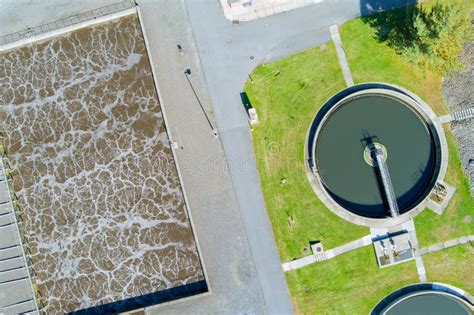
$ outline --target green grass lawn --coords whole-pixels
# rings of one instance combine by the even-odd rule
[[[474,235],[474,224],[465,222],[463,218],[467,215],[474,216],[474,201],[470,192],[468,176],[464,172],[461,166],[457,142],[452,133],[446,130],[450,156],[447,174],[445,181],[457,188],[456,193],[442,216],[440,216],[431,211],[425,211],[415,218],[415,223],[420,244],[422,247],[467,235]]]
[[[415,261],[411,261],[386,268],[380,269],[375,259],[372,246],[369,246],[334,258],[330,260],[290,272],[286,274],[288,283],[296,313],[305,314],[368,314],[382,298],[401,287],[418,282],[418,275],[416,270]]]
[[[245,89],[253,107],[257,110],[261,122],[253,130],[253,142],[262,188],[282,263],[304,255],[303,250],[311,240],[320,240],[327,249],[355,239],[369,233],[368,228],[353,225],[332,214],[316,197],[308,182],[304,169],[304,140],[309,125],[317,111],[329,97],[345,87],[333,43],[322,48],[316,47],[273,63],[260,66],[252,73],[253,83],[247,82]],[[367,247],[321,263],[315,264],[286,274],[295,310],[299,313],[332,314],[367,314],[381,298],[402,286],[418,282],[415,264],[410,262],[383,269],[378,269],[372,247]],[[430,104],[438,115],[448,113],[441,91],[442,77],[417,67],[397,54],[388,46],[376,38],[374,29],[364,19],[355,19],[341,26],[341,37],[355,83],[380,81],[395,84],[414,92]],[[463,222],[464,214],[474,213],[474,203],[469,191],[468,180],[461,167],[457,144],[450,130],[446,128],[450,154],[448,174],[445,180],[459,189],[443,216],[438,216],[427,209],[415,219],[420,244],[424,246],[468,234],[474,234],[474,226]],[[466,268],[465,255],[457,253],[458,249],[453,249],[454,254],[437,260],[435,254],[428,255],[428,281],[441,281],[449,278],[449,273],[442,268],[452,266],[451,270],[458,273],[453,279],[452,284],[471,289],[474,277],[472,270],[472,257],[468,261],[470,268]]]
[[[361,237],[369,233],[369,229],[348,223],[330,212],[315,195],[308,181],[304,168],[304,142],[306,133],[315,114],[328,98],[345,87],[334,46],[330,44],[324,49],[314,48],[268,65],[260,66],[252,73],[253,83],[248,82],[245,89],[250,101],[257,111],[260,121],[253,130],[253,140],[258,169],[266,203],[280,255],[282,261],[287,261],[304,255],[303,249],[309,246],[309,241],[320,240],[326,248],[331,248]]]
[[[440,89],[442,78],[410,63],[405,60],[393,50],[384,43],[379,42],[375,35],[375,31],[369,24],[367,19],[358,18],[343,25],[340,30],[342,42],[344,47],[352,74],[355,83],[372,82],[385,82],[401,86],[415,93],[429,104],[438,115],[448,114],[448,110],[444,104],[441,89]]]
[[[424,264],[430,281],[450,284],[460,288],[470,293],[474,293],[474,277],[472,276],[474,263],[474,247],[469,243],[423,256]]]

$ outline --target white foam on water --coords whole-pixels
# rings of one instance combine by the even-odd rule
[[[14,178],[15,189],[26,215],[25,228],[40,291],[47,299],[46,313],[69,312],[169,288],[204,279],[185,208],[183,196],[160,109],[148,62],[144,62],[146,52],[137,21],[132,17],[123,17],[120,21],[98,25],[88,30],[79,30],[43,43],[26,47],[0,55],[0,104],[3,110],[0,117],[8,134],[9,159],[12,167],[19,172]]]

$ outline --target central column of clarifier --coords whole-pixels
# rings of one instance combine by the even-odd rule
[[[366,146],[364,153],[364,158],[367,163],[367,160],[371,160],[369,164],[372,166],[377,166],[379,169],[385,193],[389,206],[390,213],[393,218],[399,216],[399,210],[395,195],[394,190],[388,169],[386,162],[387,156],[387,152],[386,147],[379,143],[373,143]]]

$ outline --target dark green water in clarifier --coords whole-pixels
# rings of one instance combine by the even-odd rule
[[[337,109],[324,123],[319,134],[315,150],[316,164],[324,185],[333,198],[345,208],[352,212],[363,216],[377,218],[386,217],[389,213],[378,169],[368,165],[364,160],[363,153],[365,146],[372,141],[381,143],[386,147],[388,156],[386,161],[401,213],[406,212],[424,196],[430,187],[434,175],[436,158],[434,145],[431,134],[425,121],[416,113],[401,101],[383,95],[366,95],[361,97],[351,99]]]
[[[463,305],[454,299],[444,295],[436,294],[423,294],[408,298],[402,301],[389,310],[386,314],[389,315],[405,315],[410,314],[425,315],[466,315],[473,314]]]

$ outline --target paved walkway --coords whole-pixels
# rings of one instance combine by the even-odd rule
[[[474,242],[474,235],[467,235],[469,236],[464,236],[459,238],[447,241],[442,243],[438,243],[430,246],[421,248],[420,251],[420,255],[423,255],[432,253],[436,252],[452,247],[468,243],[469,242]]]
[[[0,258],[0,314],[10,314],[29,313],[34,314],[38,313],[38,307],[33,289],[26,257],[17,222],[16,213],[14,212],[10,189],[7,177],[3,156],[0,156]]]
[[[418,274],[421,282],[426,282],[427,280],[426,274],[426,270],[424,266],[419,245],[419,242],[417,238],[414,221],[412,219],[402,224],[402,227],[408,232],[412,247],[413,247],[415,260]]]
[[[282,267],[285,272],[292,270],[298,269],[311,264],[322,261],[330,259],[356,249],[367,246],[372,244],[372,239],[370,234],[361,238],[337,247],[323,252],[323,253],[314,254],[297,259],[283,264]]]
[[[351,72],[348,64],[346,55],[342,45],[342,43],[339,32],[337,23],[336,24],[329,27],[331,37],[335,45],[338,58],[344,77],[346,84],[349,87],[354,85],[354,84]]]
[[[423,282],[428,282],[427,277],[426,270],[423,263],[422,256],[428,254],[433,253],[452,247],[465,244],[469,242],[474,242],[474,235],[464,236],[459,238],[447,241],[442,243],[438,243],[430,246],[421,248],[418,252],[418,256],[415,258],[416,264],[417,269],[420,281]],[[418,244],[415,245],[418,247]]]

